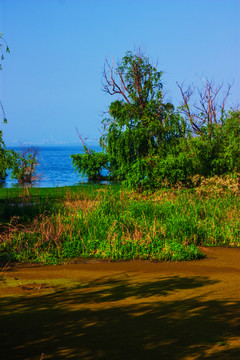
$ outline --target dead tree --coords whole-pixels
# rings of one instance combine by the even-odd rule
[[[202,134],[202,127],[205,126],[214,124],[217,125],[222,125],[224,121],[225,117],[225,113],[226,103],[229,96],[232,85],[228,85],[226,90],[223,92],[223,84],[218,85],[212,80],[202,79],[204,84],[201,89],[197,88],[198,98],[191,101],[196,92],[196,88],[189,86],[185,91],[182,85],[177,84],[180,90],[182,98],[180,109],[183,114],[187,117],[192,127],[192,131],[196,134]]]

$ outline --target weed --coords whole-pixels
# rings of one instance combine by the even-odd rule
[[[199,191],[179,190],[163,190],[153,194],[140,194],[106,186],[101,188],[96,188],[83,186],[62,190],[50,197],[49,191],[45,199],[41,189],[39,194],[31,192],[20,197],[23,207],[19,206],[19,196],[6,201],[7,211],[12,214],[9,222],[2,223],[2,231],[0,235],[0,258],[16,261],[54,264],[78,258],[99,258],[111,260],[146,259],[161,261],[183,261],[197,259],[203,257],[197,246],[223,246],[230,245],[239,246],[240,224],[240,198],[233,192],[225,189],[223,193],[216,193],[215,196],[203,194]],[[27,218],[25,212],[31,214],[35,214]],[[16,203],[15,212],[11,210]]]

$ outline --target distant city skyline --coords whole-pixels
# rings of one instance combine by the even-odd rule
[[[79,140],[75,128],[77,127],[82,136],[94,141],[100,137],[101,115],[115,98],[105,95],[102,90],[101,79],[105,58],[114,59],[115,63],[124,56],[125,52],[140,46],[154,63],[158,60],[158,69],[164,72],[162,79],[167,96],[175,106],[179,106],[180,94],[175,81],[183,83],[187,86],[193,83],[200,84],[202,75],[214,79],[217,84],[222,83],[226,84],[234,82],[229,100],[229,106],[240,106],[240,27],[239,23],[240,13],[240,0],[77,0],[0,0],[0,31],[8,43],[11,53],[6,55],[1,73],[0,97],[9,123],[0,125],[7,146],[17,146],[24,143],[33,144],[78,144]]]
[[[72,141],[68,141],[68,142],[64,140],[55,139],[52,137],[48,138],[50,139],[42,139],[37,141],[33,141],[21,140],[23,141],[13,139],[7,144],[11,147],[15,147],[42,146],[49,146],[49,145],[53,146],[62,145],[77,146],[82,147],[82,142],[78,139]],[[92,139],[87,138],[86,140],[85,138],[85,143],[90,146],[91,145],[96,145],[100,142],[98,138]]]

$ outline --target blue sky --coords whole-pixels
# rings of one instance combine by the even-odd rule
[[[167,96],[175,105],[179,105],[180,95],[175,82],[189,84],[194,83],[199,84],[202,76],[212,78],[218,83],[234,83],[231,93],[230,104],[240,105],[240,0],[0,0],[0,32],[4,34],[11,51],[6,57],[3,63],[0,94],[8,120],[8,125],[2,125],[6,146],[19,145],[25,142],[39,144],[71,143],[78,142],[75,126],[83,136],[92,139],[99,138],[100,131],[101,114],[114,99],[103,92],[101,88],[102,72],[105,58],[118,60],[128,51],[141,46],[153,62],[158,61],[158,69],[164,71],[163,82]]]

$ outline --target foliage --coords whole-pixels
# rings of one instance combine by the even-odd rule
[[[89,180],[101,180],[105,179],[105,177],[102,173],[103,169],[108,169],[108,155],[103,152],[89,151],[82,154],[79,154],[71,155],[72,161],[75,168],[78,172],[79,172],[80,176],[87,176]]]
[[[17,179],[19,183],[23,184],[35,182],[37,178],[35,172],[37,164],[37,154],[36,149],[28,149],[25,151],[23,151],[19,154],[12,150],[7,150],[5,144],[3,140],[3,135],[0,129],[0,180],[5,180],[7,174],[7,170],[11,169],[12,171],[11,175],[12,179]],[[0,49],[1,61],[4,60],[4,54],[10,52],[8,45],[4,38],[2,33],[0,33]],[[7,121],[3,106],[0,100],[0,105],[3,117],[3,122],[7,124]],[[2,65],[0,62],[0,70],[2,70]]]
[[[4,143],[3,138],[2,130],[0,130],[0,180],[4,180],[6,178],[7,174],[7,170],[9,166],[9,155],[7,151]],[[0,33],[0,56],[1,60],[0,65],[0,70],[2,70],[2,63],[1,63],[4,59],[4,52],[9,53],[10,51],[8,46],[4,38],[2,33]],[[7,121],[3,107],[1,101],[0,102],[0,106],[2,114],[1,115],[1,120],[3,117],[3,122],[7,124]]]
[[[106,143],[110,164],[110,168],[116,178],[124,179],[127,186],[138,188],[148,186],[154,186],[154,182],[151,175],[159,159],[164,159],[178,144],[180,139],[185,136],[187,131],[185,122],[175,110],[173,105],[168,102],[164,102],[162,91],[162,81],[161,83],[162,72],[159,72],[142,53],[134,54],[128,51],[118,66],[115,71],[108,65],[110,73],[109,75],[105,68],[104,75],[105,83],[104,90],[111,95],[121,94],[123,100],[117,100],[111,103],[109,107],[109,112],[111,119],[104,119],[103,124],[105,131],[101,141]]]
[[[0,70],[2,70],[2,66],[1,62],[4,60],[4,53],[10,53],[10,50],[6,41],[4,38],[2,33],[0,33],[0,56],[1,54],[0,59],[1,59],[0,66]]]
[[[240,214],[239,187],[237,194],[228,180],[224,183],[219,179],[221,191],[214,191],[213,197],[211,190],[215,188],[217,179],[207,184],[203,184],[202,191],[178,190],[158,191],[151,195],[141,194],[107,186],[97,187],[74,187],[71,192],[59,190],[59,197],[49,198],[49,191],[45,190],[46,198],[42,192],[40,197],[34,189],[21,192],[19,198],[11,198],[5,205],[5,213],[15,208],[15,215],[11,220],[9,225],[5,224],[4,231],[0,231],[0,257],[25,262],[57,263],[76,258],[99,258],[112,260],[145,259],[162,261],[171,260],[176,261],[196,259],[202,257],[198,246],[239,246]],[[34,216],[30,218],[33,211]]]
[[[2,70],[2,61],[3,61],[5,57],[4,54],[6,53],[10,53],[10,50],[6,41],[4,38],[2,33],[0,33],[0,66],[0,70]],[[5,114],[4,109],[0,100],[0,107],[2,112],[3,118],[3,122],[6,123],[7,123],[7,120]],[[0,137],[1,141],[2,141],[2,133]]]
[[[221,157],[225,163],[226,171],[228,173],[232,172],[236,173],[240,173],[240,110],[235,109],[229,112],[228,116],[225,121],[223,128],[223,141],[224,145],[221,152]]]
[[[39,177],[40,176],[36,174],[36,168],[38,164],[38,158],[37,156],[38,152],[37,148],[31,147],[33,148],[30,148],[22,149],[19,153],[12,151],[10,165],[12,170],[11,174],[11,178],[14,179],[19,180],[17,181],[21,184],[31,184],[36,181]]]
[[[209,177],[216,175],[234,174],[240,172],[240,119],[239,110],[230,111],[221,125],[217,124],[208,125],[204,130],[202,128],[202,133],[197,136],[191,136],[188,140],[188,146],[186,156],[187,154],[192,163],[193,175],[197,174],[202,176]]]
[[[2,131],[0,131],[0,179],[1,181],[5,180],[6,176],[7,176],[8,162],[7,152],[5,146],[5,145],[2,138]]]
[[[213,124],[205,126],[197,136],[190,133],[185,137],[180,138],[178,143],[169,150],[165,157],[156,156],[153,170],[147,179],[152,178],[156,188],[166,185],[171,186],[180,182],[186,186],[196,186],[193,180],[194,175],[206,178],[210,178],[214,176],[225,176],[228,174],[234,175],[240,173],[240,120],[239,111],[235,110],[228,113],[222,124]]]
[[[197,89],[197,98],[195,95],[195,87],[189,86],[185,91],[182,85],[177,84],[182,96],[182,102],[179,110],[184,114],[188,121],[193,133],[198,134],[202,134],[207,132],[211,138],[211,131],[212,125],[222,125],[226,117],[226,103],[229,96],[232,85],[228,85],[225,91],[222,84],[218,85],[212,80],[202,78],[203,83],[202,87]],[[194,101],[192,99],[194,94]]]
[[[105,151],[106,162],[101,162],[103,154],[91,153],[84,147],[86,154],[78,156],[78,170],[90,178],[99,178],[100,169],[93,164],[101,165],[109,170],[109,177],[113,179],[119,179],[130,188],[141,190],[148,189],[154,190],[165,186],[174,186],[179,183],[189,187],[193,186],[192,178],[197,175],[207,178],[229,174],[236,174],[240,172],[240,120],[239,109],[226,111],[227,100],[230,93],[231,85],[224,91],[223,85],[216,86],[215,82],[203,79],[203,87],[197,89],[197,96],[192,97],[196,90],[190,87],[185,90],[178,84],[182,97],[181,106],[176,110],[172,104],[164,100],[163,94],[162,73],[150,63],[149,59],[139,49],[139,53],[127,52],[116,67],[106,61],[103,74],[103,90],[108,94],[118,98],[109,105],[108,112],[110,116],[102,121],[104,132],[100,140],[100,144]]]

